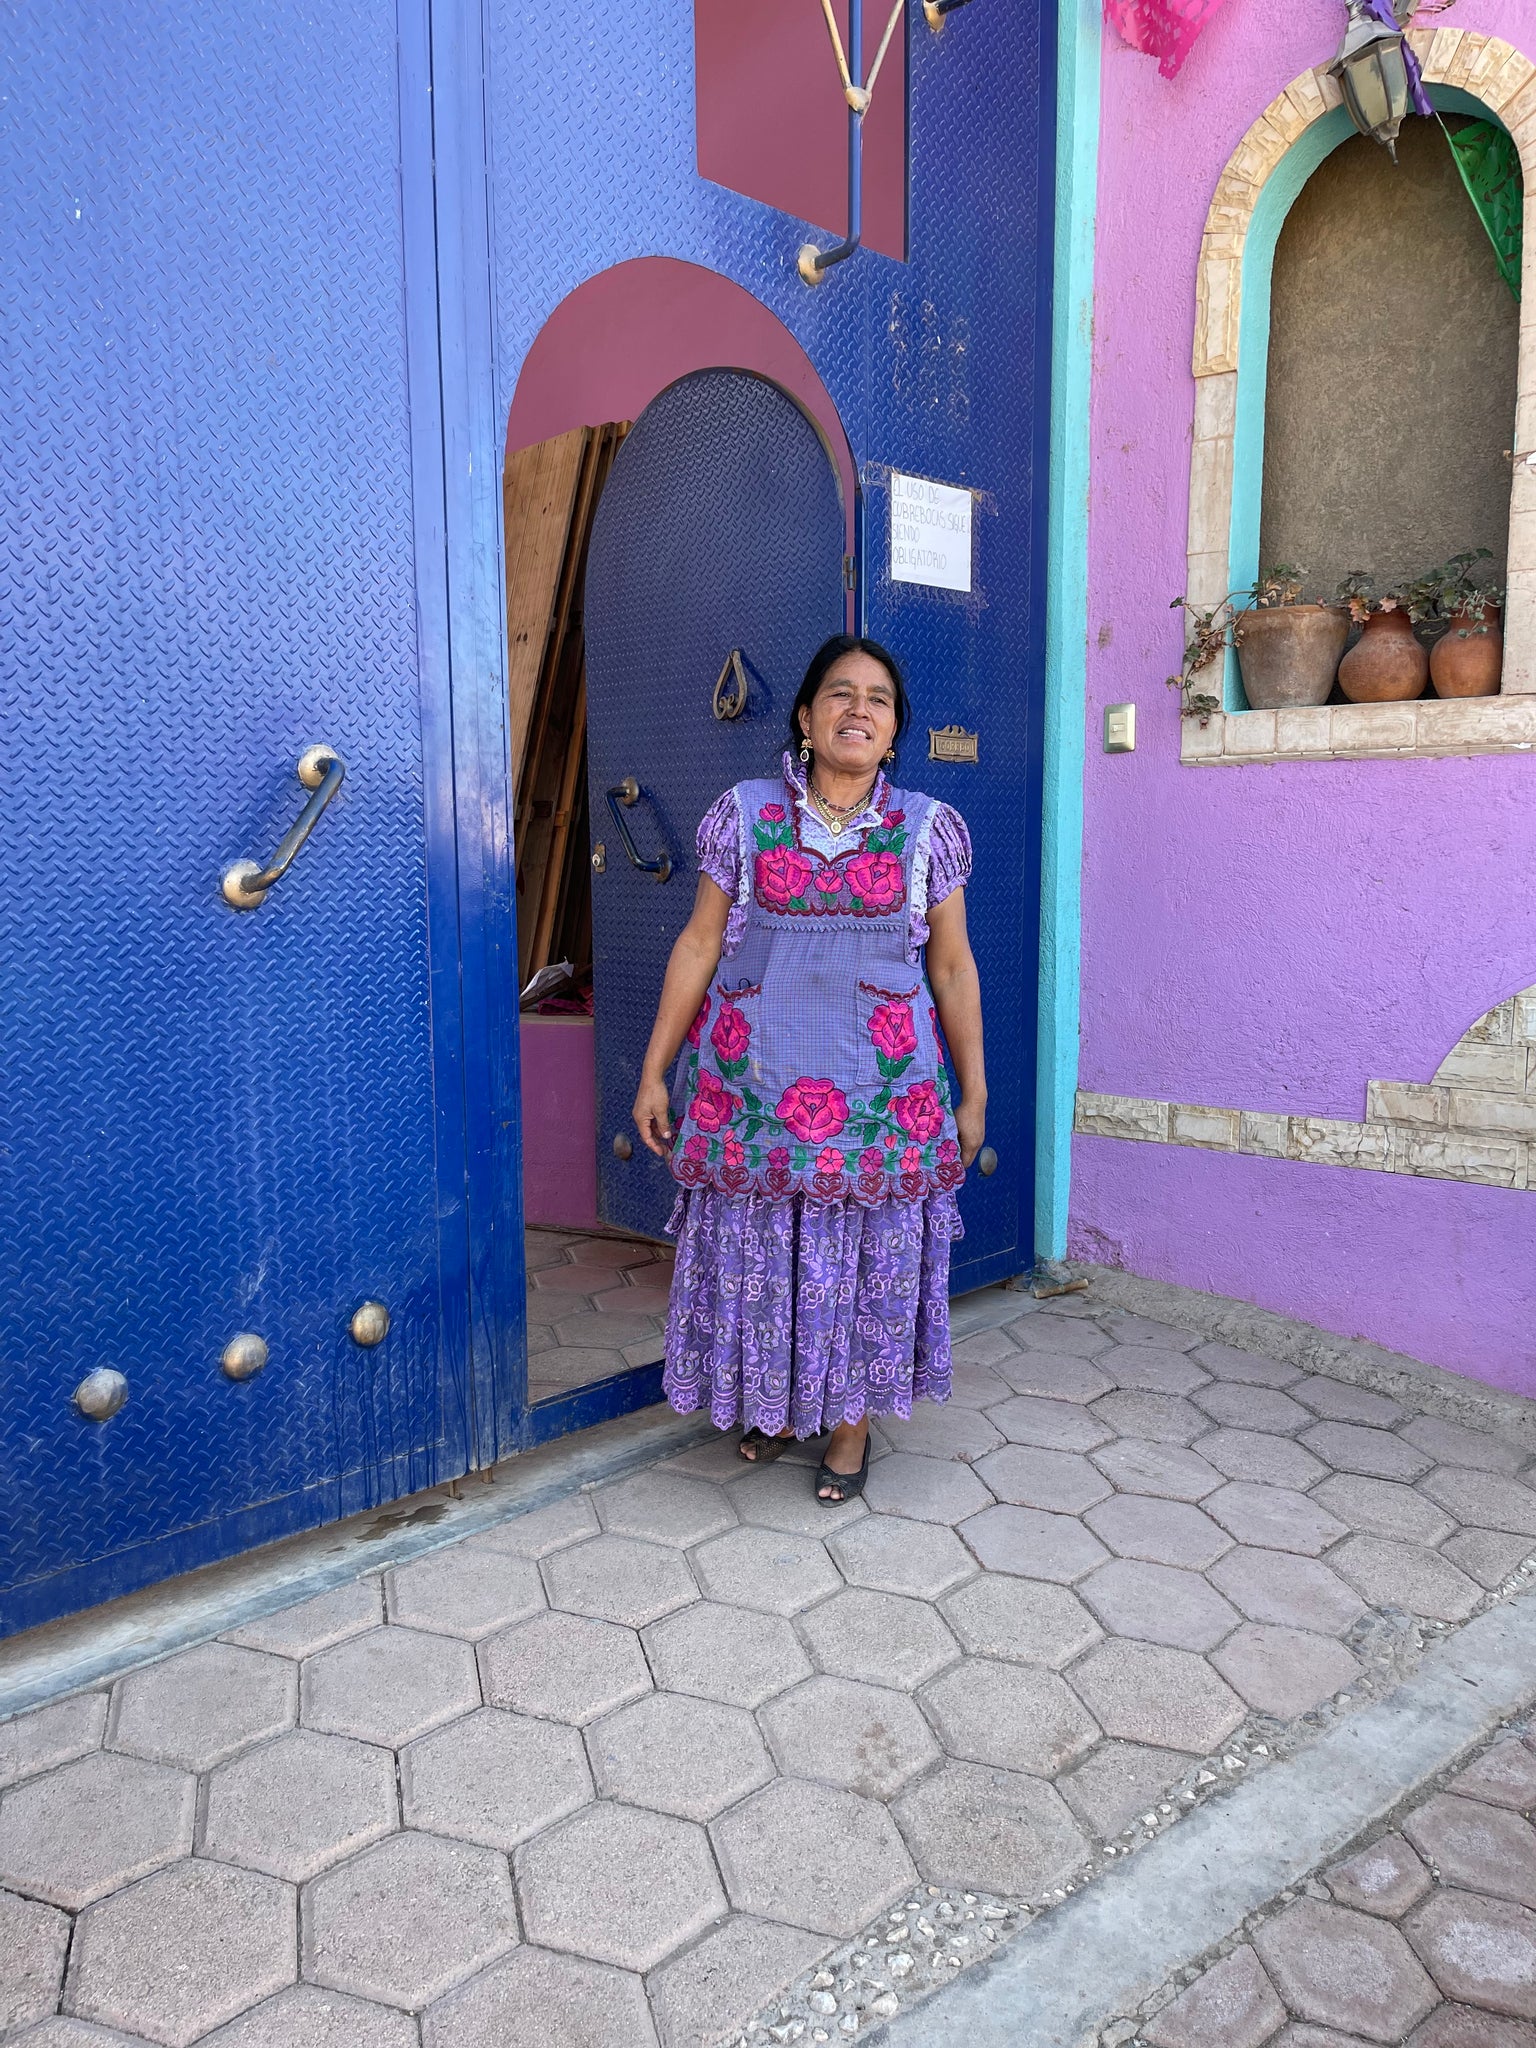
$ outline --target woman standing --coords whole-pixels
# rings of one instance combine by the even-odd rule
[[[645,1144],[668,1161],[681,1189],[670,1227],[679,1243],[667,1325],[665,1391],[680,1413],[708,1406],[717,1427],[744,1426],[742,1457],[766,1462],[795,1440],[830,1433],[815,1491],[831,1503],[863,1491],[870,1414],[910,1415],[913,1398],[949,1395],[948,1272],[951,1242],[963,1233],[954,1193],[983,1141],[986,1104],[979,982],[966,931],[963,890],[971,869],[970,839],[956,811],[920,793],[892,788],[884,772],[908,718],[906,693],[895,658],[876,642],[837,635],[813,657],[791,712],[791,745],[775,778],[742,782],[715,802],[698,829],[700,876],[695,907],[671,954],[633,1114]],[[953,1103],[942,1050],[946,1038],[961,1093]],[[664,1076],[687,1038],[670,1102]]]

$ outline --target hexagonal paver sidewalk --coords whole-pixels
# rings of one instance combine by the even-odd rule
[[[41,2048],[206,2041],[234,2048],[612,2048],[698,2048],[746,2037],[844,2037],[853,1971],[889,1970],[878,2019],[1057,1897],[1160,1815],[1169,1821],[1231,1770],[1229,1747],[1288,1742],[1391,1681],[1419,1628],[1444,1631],[1477,1612],[1536,1549],[1536,1462],[1522,1445],[1148,1318],[1020,1297],[1015,1320],[957,1343],[953,1402],[877,1422],[867,1494],[833,1509],[813,1498],[814,1447],[754,1469],[717,1437],[400,1562],[376,1552],[360,1577],[0,1727],[0,2027]],[[1145,2017],[1143,2048],[1529,2047],[1536,2005],[1536,1748],[1501,1746]],[[531,1232],[535,1361],[621,1360],[660,1314],[661,1278],[650,1246]]]
[[[513,1888],[505,1856],[481,1846],[411,1831],[396,1835],[330,1871],[306,1888],[303,1901],[304,1975],[312,1981],[365,1999],[416,2011],[514,1946],[519,1938]]]
[[[1406,2044],[1406,2048],[1529,2048],[1536,2039],[1536,1891],[1536,1736],[1506,1730],[1479,1758],[1389,1827],[1272,1903],[1212,1962],[1154,1996],[1142,2016],[1111,2022],[1099,2036],[1128,2048],[1350,2048],[1366,2044]]]

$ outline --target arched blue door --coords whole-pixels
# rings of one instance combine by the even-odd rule
[[[846,521],[837,476],[815,426],[779,387],[746,371],[698,371],[671,386],[647,407],[624,443],[595,517],[586,582],[589,789],[593,838],[604,850],[592,880],[600,1212],[608,1223],[656,1237],[663,1230],[675,1189],[664,1164],[637,1144],[622,1159],[613,1144],[632,1136],[631,1108],[669,949],[685,922],[695,894],[694,832],[699,818],[724,788],[747,776],[772,772],[783,749],[788,710],[811,653],[844,622],[843,548]],[[741,716],[716,716],[716,685],[733,650],[739,650],[748,686]],[[626,829],[641,860],[669,862],[667,878],[633,865],[623,843]],[[631,804],[608,794],[632,779],[639,793]],[[728,709],[735,676],[721,693]]]

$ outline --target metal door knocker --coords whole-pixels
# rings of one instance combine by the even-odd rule
[[[744,714],[747,705],[748,684],[740,648],[731,648],[723,664],[713,692],[713,715],[719,721],[735,720]],[[734,674],[734,688],[727,694],[727,680]]]

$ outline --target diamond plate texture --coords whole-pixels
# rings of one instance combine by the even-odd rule
[[[1036,0],[977,0],[934,36],[909,9],[911,232],[907,264],[862,251],[813,292],[798,281],[793,259],[809,225],[703,181],[695,171],[691,0],[585,0],[547,11],[488,0],[488,101],[499,417],[505,420],[522,358],[552,308],[587,277],[629,258],[658,253],[712,267],[757,295],[803,344],[837,404],[864,482],[864,625],[901,655],[914,687],[915,730],[904,751],[903,778],[959,806],[974,833],[978,875],[967,900],[985,995],[989,1049],[989,1134],[1002,1162],[991,1180],[969,1179],[961,1203],[968,1233],[953,1266],[960,1287],[1015,1270],[1031,1258],[1044,551],[1047,490],[1053,24]],[[978,489],[975,589],[971,599],[888,581],[888,475],[893,467]],[[927,763],[924,730],[957,722],[980,733],[980,767]]]
[[[845,518],[837,479],[815,426],[778,387],[750,374],[706,370],[675,383],[647,407],[620,452],[594,520],[586,583],[589,796],[595,832],[608,842],[607,870],[593,881],[600,1203],[606,1221],[659,1237],[677,1193],[667,1166],[637,1144],[632,1159],[620,1163],[604,1139],[632,1128],[631,1109],[668,954],[692,907],[697,875],[693,828],[721,790],[746,777],[773,773],[783,746],[790,706],[811,653],[842,626]],[[633,772],[645,794],[625,815],[643,858],[665,849],[675,870],[664,885],[629,865],[612,825],[605,790]],[[736,720],[716,720],[711,701],[722,661],[732,646],[741,648],[749,679],[747,711]]]
[[[359,0],[166,0],[147,11],[23,0],[4,9],[0,205],[7,285],[0,311],[0,688],[6,727],[0,798],[4,1213],[0,1229],[0,1368],[6,1384],[0,1558],[12,1594],[5,1626],[117,1589],[101,1574],[76,1598],[49,1593],[49,1577],[106,1558],[136,1584],[135,1550],[182,1532],[162,1571],[216,1555],[219,1520],[259,1509],[276,1533],[297,1494],[315,1495],[314,1521],[463,1468],[442,1426],[416,607],[402,274],[396,20]],[[220,902],[219,874],[235,857],[267,856],[303,801],[293,764],[313,741],[336,745],[350,767],[344,789],[264,908],[242,917]],[[129,1405],[107,1425],[85,1423],[69,1400],[80,1376],[104,1364],[127,1374]],[[221,1347],[241,1329],[266,1337],[268,1367],[238,1386],[219,1370]],[[346,1316],[367,1295],[390,1303],[390,1338],[364,1355],[346,1337]]]

